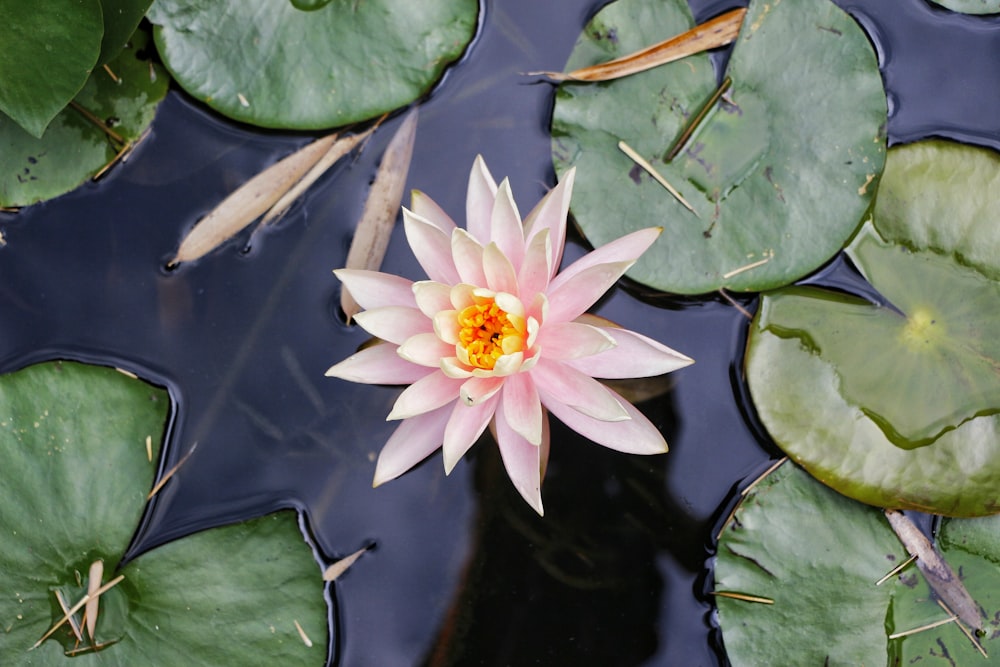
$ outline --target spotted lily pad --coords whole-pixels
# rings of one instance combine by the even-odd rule
[[[475,34],[478,12],[478,0],[423,0],[418,3],[402,3],[389,0],[341,0],[325,3],[278,0],[157,0],[149,12],[158,49],[168,69],[190,94],[232,119],[266,127],[313,129],[331,127],[371,118],[406,105],[426,93],[450,63],[457,59]]]
[[[996,156],[987,151],[938,141],[891,150],[872,224],[867,224],[848,247],[849,256],[886,301],[877,304],[851,295],[815,287],[794,287],[764,295],[749,337],[746,364],[749,387],[757,411],[774,441],[818,478],[851,497],[880,506],[921,509],[947,515],[976,516],[1000,512],[1000,324],[994,315],[1000,308],[1000,237],[995,228],[998,205],[990,200],[990,179],[1000,179]]]
[[[320,665],[326,659],[327,617],[320,571],[291,511],[238,525],[206,531],[149,551],[119,569],[115,567],[133,535],[155,474],[155,449],[149,456],[145,442],[160,443],[169,409],[167,392],[105,368],[65,362],[37,365],[0,377],[0,449],[5,464],[0,472],[0,531],[5,537],[0,552],[0,662],[4,665],[148,665],[159,664]],[[85,594],[91,563],[103,560],[105,584],[120,574],[125,578],[101,596],[93,647],[88,638],[78,641],[67,623],[32,650],[32,647],[63,614],[57,603],[56,590],[70,607]],[[315,645],[307,647],[295,625],[296,621]],[[80,611],[75,616],[76,626],[85,628]]]
[[[819,483],[795,465],[786,462],[749,492],[721,537],[715,567],[715,590],[726,653],[734,665],[884,665],[941,664],[964,665],[986,664],[972,643],[953,622],[910,635],[905,633],[948,618],[935,599],[917,568],[911,565],[879,586],[875,584],[908,557],[905,550],[878,509],[851,501]],[[991,618],[1000,608],[1000,526],[993,518],[946,521],[940,550],[953,569],[961,572],[968,591]],[[1000,650],[1000,621],[990,621],[983,642],[990,656]],[[758,601],[727,597],[735,593]]]
[[[874,52],[858,24],[828,0],[752,1],[727,69],[732,86],[711,110],[675,159],[665,160],[668,149],[718,86],[707,56],[695,56],[605,84],[562,83],[557,93],[552,125],[554,162],[560,174],[575,164],[578,169],[572,212],[587,238],[597,246],[649,224],[664,225],[666,232],[629,272],[631,278],[665,291],[692,295],[722,288],[745,291],[769,289],[789,283],[809,273],[836,253],[856,229],[871,201],[884,162],[886,101]],[[691,28],[686,2],[654,0],[619,0],[602,9],[586,27],[565,68],[571,70],[615,58]],[[647,160],[698,213],[694,215],[619,149],[621,140]]]
[[[78,109],[67,107],[57,115],[40,139],[31,135],[7,117],[0,115],[0,206],[22,206],[58,196],[72,190],[106,166],[123,147]],[[166,95],[170,79],[161,67],[152,63],[145,51],[149,36],[141,30],[134,33],[128,44],[108,65],[115,78],[103,68],[96,69],[74,101],[107,125],[126,143],[137,140],[153,120],[157,105]]]

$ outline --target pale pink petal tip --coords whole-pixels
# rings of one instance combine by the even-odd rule
[[[401,475],[427,457],[441,445],[446,424],[451,412],[451,406],[445,406],[435,410],[402,422],[384,445],[379,455],[373,480],[374,488]]]

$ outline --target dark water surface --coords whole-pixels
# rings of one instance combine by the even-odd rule
[[[777,454],[753,419],[739,373],[746,319],[724,300],[680,301],[616,290],[601,304],[599,314],[663,341],[698,361],[675,375],[673,390],[641,406],[665,432],[672,449],[665,457],[629,457],[594,446],[555,424],[550,468],[544,489],[546,516],[541,520],[521,501],[506,478],[494,445],[480,442],[447,479],[438,453],[414,471],[373,491],[374,458],[393,427],[383,421],[398,391],[325,379],[322,373],[368,338],[337,321],[338,283],[329,271],[342,265],[367,186],[395,122],[376,136],[356,162],[340,164],[275,228],[244,255],[246,235],[194,264],[167,273],[162,268],[187,230],[228,192],[311,137],[255,130],[224,121],[174,90],[162,105],[148,140],[105,180],[16,215],[0,214],[6,246],[0,249],[0,370],[10,370],[41,359],[69,357],[126,367],[170,388],[177,404],[163,467],[170,467],[197,441],[199,449],[158,496],[134,546],[142,550],[198,529],[290,506],[305,509],[320,553],[330,561],[367,545],[375,546],[335,585],[334,659],[345,665],[726,665],[712,620],[709,566],[715,531],[740,486],[766,468]],[[553,181],[547,129],[553,88],[520,75],[521,71],[561,69],[584,22],[604,3],[588,0],[487,0],[481,32],[469,53],[422,107],[409,185],[424,191],[462,220],[467,176],[475,155],[482,152],[495,177],[510,176],[520,210],[527,211]],[[996,19],[958,16],[919,0],[840,0],[876,41],[891,101],[890,141],[899,143],[937,134],[1000,149],[1000,24]],[[400,230],[392,239],[385,268],[417,279],[420,275]],[[857,279],[839,260],[811,280],[850,287]],[[726,2],[698,2],[700,20],[732,6]],[[570,239],[567,262],[586,251],[579,239]]]

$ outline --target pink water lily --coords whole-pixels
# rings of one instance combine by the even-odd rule
[[[415,282],[382,272],[342,269],[334,272],[362,308],[355,322],[381,340],[328,369],[327,375],[361,383],[410,385],[399,396],[387,419],[403,421],[382,448],[376,467],[374,486],[399,476],[441,446],[446,473],[450,471],[491,423],[508,475],[521,495],[541,515],[543,511],[540,489],[549,453],[548,413],[596,443],[627,453],[654,454],[668,451],[663,435],[632,404],[593,378],[617,379],[660,375],[689,365],[693,360],[645,336],[585,313],[660,235],[660,227],[637,231],[600,247],[558,272],[564,248],[568,209],[575,172],[571,169],[560,183],[545,196],[522,223],[506,178],[498,187],[481,157],[477,157],[471,173],[466,203],[467,229],[462,229],[425,194],[413,192],[411,210],[403,209],[406,238],[429,280]]]

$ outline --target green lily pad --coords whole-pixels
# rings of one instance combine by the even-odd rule
[[[121,147],[77,109],[67,107],[56,116],[41,139],[32,136],[6,116],[0,116],[0,206],[22,206],[58,196],[75,188],[110,162]],[[167,94],[169,80],[164,70],[146,58],[144,52],[149,37],[142,30],[135,32],[126,48],[107,65],[118,78],[118,83],[102,68],[97,69],[74,100],[104,122],[109,120],[114,132],[127,142],[135,141],[152,122],[157,105]]]
[[[996,0],[930,0],[933,2],[954,12],[977,15],[993,14],[1000,13],[1000,1]]]
[[[152,3],[152,0],[101,0],[103,15],[103,34],[100,55],[97,62],[101,64],[107,63],[120,53],[127,43]]]
[[[824,486],[797,467],[787,462],[751,490],[720,538],[715,568],[715,590],[724,644],[731,662],[738,665],[903,665],[935,663],[950,654],[953,665],[987,664],[954,623],[891,639],[890,635],[916,629],[949,617],[936,602],[918,569],[912,565],[878,587],[874,584],[908,557],[880,510],[853,502]],[[969,594],[992,616],[1000,607],[1000,543],[997,520],[985,519],[946,521],[940,551],[955,571],[960,571]],[[993,632],[983,642],[989,655],[1000,651],[999,633]],[[773,605],[726,597],[729,592],[772,600]]]
[[[154,37],[165,64],[186,91],[223,114],[237,120],[265,127],[303,129],[329,128],[371,118],[406,105],[425,94],[447,66],[461,55],[477,28],[478,0],[427,0],[417,3],[401,3],[388,0],[337,1],[305,12],[286,0],[157,0],[148,16],[156,26]]]
[[[998,207],[977,190],[987,178],[978,172],[997,159],[983,149],[961,148],[941,141],[891,150],[872,224],[866,224],[848,249],[849,257],[889,304],[881,306],[844,293],[813,287],[788,288],[763,296],[749,336],[746,361],[747,379],[756,410],[775,442],[819,479],[857,500],[887,507],[904,507],[957,516],[980,516],[1000,511],[996,489],[1000,479],[1000,326],[994,316],[1000,306],[1000,234],[980,218]],[[937,182],[937,174],[947,174],[946,187]]]
[[[801,0],[781,3],[752,0],[727,69],[733,85],[709,113],[679,155],[666,163],[665,155],[686,124],[717,88],[715,75],[706,55],[692,57],[604,84],[562,83],[557,92],[552,125],[554,163],[559,174],[575,165],[578,169],[572,212],[587,238],[597,246],[639,228],[659,224],[666,232],[629,272],[631,278],[661,290],[686,294],[706,293],[722,287],[740,291],[771,289],[803,277],[834,255],[852,235],[870,204],[884,162],[886,101],[874,52],[860,26],[828,0]],[[597,14],[578,41],[566,67],[567,71],[618,57],[691,28],[686,3],[657,0],[617,0]],[[698,211],[696,217],[618,148],[622,140],[642,156]]]
[[[9,117],[0,121],[6,124],[12,121],[36,138],[40,137],[53,119],[83,87],[97,61],[100,52],[103,32],[103,20],[100,0],[53,0],[40,3],[24,2],[20,0],[0,0],[0,41],[4,46],[4,55],[0,65],[0,110]]]
[[[327,613],[320,571],[291,511],[238,525],[206,531],[147,552],[117,571],[115,565],[130,542],[155,474],[155,457],[147,455],[146,439],[159,444],[170,406],[166,392],[108,369],[66,362],[38,364],[0,377],[0,447],[5,461],[0,477],[0,530],[6,538],[0,552],[0,623],[3,629],[0,662],[5,665],[74,665],[213,664],[268,665],[321,664],[326,657]],[[67,623],[34,649],[29,650],[62,615],[54,595],[57,589],[71,606],[85,593],[90,565],[100,558],[104,563],[106,583],[119,573],[125,578],[102,596],[95,634],[99,652],[78,641]],[[307,647],[295,626],[296,620],[315,645]]]

